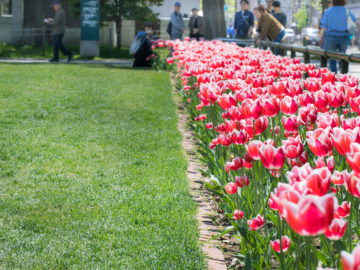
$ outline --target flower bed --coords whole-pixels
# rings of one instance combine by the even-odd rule
[[[191,124],[197,137],[202,160],[207,166],[210,181],[205,185],[221,199],[219,203],[231,225],[225,229],[239,240],[240,254],[234,254],[237,264],[248,269],[315,269],[330,268],[357,269],[360,265],[360,247],[355,248],[359,243],[360,153],[360,95],[359,80],[349,75],[337,75],[324,68],[318,70],[314,65],[300,63],[299,59],[275,56],[271,52],[252,48],[240,48],[235,45],[218,42],[177,42],[165,44],[172,47],[173,53],[167,63],[176,65],[178,82],[185,106],[194,120]]]

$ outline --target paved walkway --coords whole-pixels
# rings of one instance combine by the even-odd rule
[[[70,63],[73,64],[90,64],[109,65],[128,66],[132,66],[133,61],[131,60],[108,59],[103,59],[105,60],[74,60]],[[24,58],[0,58],[0,63],[4,63],[25,64],[54,64],[49,62],[47,59],[42,59]],[[360,64],[352,63],[350,63],[349,72],[351,74],[352,74],[357,77],[360,78]],[[352,53],[356,53],[360,52],[356,50],[352,50],[347,52]],[[317,59],[316,61],[312,61],[316,64],[319,64]],[[59,63],[66,63],[66,61],[62,61]]]
[[[71,61],[71,64],[91,64],[110,65],[131,66],[132,66],[133,61],[131,60],[108,59],[103,59],[105,60],[75,60]],[[50,63],[47,59],[43,59],[23,58],[0,58],[0,63],[29,64],[53,64],[55,63]],[[59,63],[67,63],[66,61],[62,61]]]

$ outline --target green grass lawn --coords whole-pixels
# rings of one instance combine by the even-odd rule
[[[0,269],[204,269],[203,256],[199,248],[197,224],[195,218],[196,206],[190,197],[186,176],[186,162],[180,146],[181,137],[176,127],[177,118],[171,92],[168,74],[144,70],[109,68],[101,66],[60,65],[0,65]]]
[[[25,45],[26,46],[15,46],[3,43],[0,43],[0,58],[44,58],[48,59],[52,58],[53,51],[52,48],[48,46],[44,48],[42,47],[37,47]],[[100,56],[92,59],[106,59],[110,58],[121,59],[130,59],[134,58],[129,54],[129,48],[112,48],[101,46],[100,51]],[[74,59],[81,59],[79,47],[68,47],[74,54]],[[65,57],[60,54],[60,57],[63,57],[65,60]]]

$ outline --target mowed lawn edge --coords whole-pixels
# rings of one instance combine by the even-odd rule
[[[181,136],[177,128],[176,106],[173,101],[168,73],[97,66],[63,65],[0,65],[0,269],[204,269],[204,258],[199,245],[195,203],[191,199],[186,175],[187,161],[181,148]]]

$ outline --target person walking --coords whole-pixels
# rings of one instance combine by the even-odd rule
[[[355,22],[355,18],[351,11],[345,8],[345,0],[333,0],[333,6],[327,9],[323,16],[321,20],[320,45],[324,40],[324,49],[326,50],[337,51],[345,53],[349,42],[349,38],[350,34],[348,30],[348,20]],[[337,72],[337,61],[333,59],[330,59],[330,70],[333,72]]]
[[[174,11],[171,15],[170,21],[171,27],[171,39],[174,40],[178,39],[182,40],[183,34],[185,30],[185,25],[184,23],[182,14],[180,13],[181,9],[181,4],[180,2],[176,2],[174,6]]]
[[[198,42],[203,36],[203,17],[198,15],[198,11],[200,11],[196,8],[193,8],[192,11],[192,16],[190,17],[189,26],[190,34],[190,38],[196,39]]]
[[[241,11],[237,12],[235,16],[234,26],[235,32],[235,37],[239,39],[247,39],[251,37],[252,32],[254,25],[254,17],[253,13],[249,10],[249,4],[248,0],[241,0],[240,3],[241,7]]]
[[[73,54],[67,49],[64,46],[62,42],[66,27],[66,15],[64,9],[62,8],[61,1],[59,0],[54,0],[52,4],[52,8],[55,10],[55,14],[54,18],[51,18],[45,19],[45,23],[52,25],[53,29],[52,31],[53,41],[53,58],[49,61],[54,63],[59,62],[59,49],[63,54],[63,55],[67,56],[67,60],[69,63],[72,59]]]
[[[285,13],[283,13],[281,9],[281,5],[280,1],[274,1],[273,4],[273,13],[272,15],[286,28],[287,17]]]

